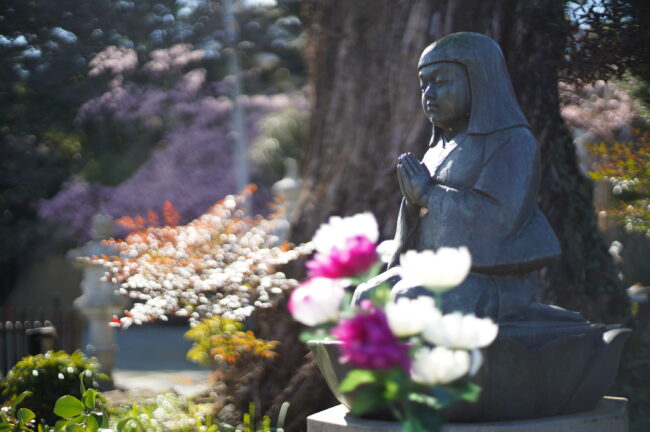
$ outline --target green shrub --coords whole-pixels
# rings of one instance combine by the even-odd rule
[[[222,430],[214,420],[214,401],[202,402],[196,402],[183,396],[168,392],[151,397],[137,400],[128,405],[122,404],[108,408],[111,416],[111,425],[120,432],[189,432],[200,431],[213,432]]]
[[[35,429],[31,428],[32,423],[34,423],[35,414],[30,410],[26,408],[17,408],[21,403],[31,392],[24,392],[13,400],[11,404],[0,408],[0,432],[31,432]]]
[[[21,406],[33,411],[40,421],[52,425],[59,419],[53,411],[56,402],[61,396],[70,395],[80,398],[82,393],[81,386],[81,376],[84,388],[98,388],[98,379],[108,379],[105,375],[98,373],[99,365],[95,359],[88,359],[83,353],[76,351],[71,354],[61,351],[55,352],[51,351],[45,354],[25,357],[18,362],[0,384],[1,393],[4,399],[10,401],[14,400],[25,391],[31,392],[22,401]]]
[[[221,422],[215,417],[215,407],[219,403],[211,397],[198,401],[169,392],[150,398],[140,399],[129,406],[122,404],[109,408],[111,418],[110,423],[113,429],[119,432],[193,432],[197,431],[208,432],[282,432],[288,406],[288,402],[281,408],[276,426],[272,426],[271,419],[256,412],[255,403],[249,403],[248,412],[243,414],[239,425],[235,426]]]

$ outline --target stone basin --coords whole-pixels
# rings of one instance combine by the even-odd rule
[[[514,322],[510,324],[501,324],[497,338],[494,343],[484,350],[484,364],[472,381],[482,387],[480,399],[476,404],[460,403],[447,412],[448,420],[459,422],[478,422],[529,419],[570,414],[593,409],[598,401],[608,392],[615,379],[624,343],[629,335],[629,329],[612,326],[584,323]],[[313,341],[309,344],[328,386],[338,400],[349,409],[354,400],[355,392],[341,393],[338,389],[340,383],[352,366],[338,363],[340,341]],[[363,417],[377,419],[391,419],[390,414],[386,410],[369,414]]]

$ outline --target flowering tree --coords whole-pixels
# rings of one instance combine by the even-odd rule
[[[650,171],[650,133],[645,119],[639,115],[640,108],[637,103],[624,89],[635,82],[630,77],[631,83],[606,83],[602,81],[580,87],[564,84],[560,86],[563,102],[561,113],[580,145],[588,152],[589,160],[586,168],[593,179],[609,182],[616,200],[612,209],[604,210],[621,221],[627,231],[641,232],[650,235]]]
[[[108,91],[99,97],[89,101],[81,107],[78,119],[101,146],[107,130],[117,131],[118,149],[110,142],[112,156],[103,158],[105,166],[96,165],[86,176],[101,183],[72,181],[53,198],[40,204],[40,215],[46,219],[65,223],[80,239],[87,238],[91,215],[101,211],[116,217],[143,215],[150,209],[160,209],[165,201],[171,201],[186,222],[200,215],[218,198],[235,191],[233,170],[233,151],[231,119],[232,103],[226,96],[218,96],[222,83],[211,84],[206,81],[206,70],[198,68],[186,72],[185,68],[204,57],[205,52],[184,43],[152,52],[150,60],[139,67],[134,50],[110,47],[98,54],[91,63],[90,74],[112,74],[113,78]],[[290,107],[305,108],[305,97],[299,93],[290,94],[242,96],[240,101],[247,114],[247,140],[255,140],[256,124],[265,114]],[[148,79],[143,85],[128,79],[126,73],[134,70]],[[143,164],[117,186],[105,186],[133,169],[134,163]],[[161,87],[160,80],[174,82],[169,89]],[[144,161],[153,147],[152,155]]]
[[[584,141],[611,141],[630,137],[630,127],[637,119],[633,99],[629,94],[621,89],[619,85],[611,82],[597,81],[591,84],[586,84],[581,86],[576,84],[560,83],[559,87],[561,99],[561,114],[566,124],[576,138],[580,137]]]
[[[618,199],[615,208],[610,212],[620,219],[627,231],[634,231],[643,233],[650,237],[650,132],[638,132],[631,141],[625,142],[616,142],[609,145],[603,142],[594,143],[589,146],[589,150],[598,159],[591,173],[593,178],[607,180],[611,183],[613,193]]]

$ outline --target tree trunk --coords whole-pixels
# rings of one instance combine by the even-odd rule
[[[303,174],[303,186],[293,224],[292,239],[297,242],[309,240],[319,225],[333,215],[348,215],[370,210],[378,218],[383,238],[392,238],[401,197],[394,168],[398,154],[410,151],[420,158],[427,147],[431,128],[420,108],[417,74],[417,61],[422,50],[431,42],[451,32],[472,31],[487,34],[501,44],[519,101],[539,142],[542,159],[542,179],[538,200],[560,240],[563,251],[561,259],[545,271],[540,299],[582,312],[586,318],[599,321],[617,321],[626,312],[626,298],[616,278],[616,271],[597,229],[591,198],[592,185],[579,171],[572,142],[562,125],[559,109],[557,66],[562,58],[568,28],[565,21],[564,2],[556,0],[350,0],[309,1],[305,7],[309,29],[308,57],[313,95],[309,142]],[[315,370],[312,365],[304,369],[281,396],[285,400],[312,380],[312,400],[317,400],[315,393],[327,394],[307,372]],[[321,408],[323,404],[314,403],[311,411],[304,404],[290,415],[301,417]]]
[[[538,201],[561,241],[563,257],[546,270],[539,299],[581,312],[589,319],[605,321],[620,319],[625,312],[626,300],[616,278],[616,271],[598,231],[592,204],[592,183],[579,172],[572,143],[563,127],[559,112],[557,67],[563,55],[568,28],[564,13],[564,3],[556,0],[412,0],[357,0],[345,2],[330,0],[309,3],[309,23],[310,43],[308,55],[313,96],[309,143],[303,174],[304,184],[292,234],[294,241],[308,240],[320,224],[332,215],[347,215],[369,210],[378,217],[384,239],[393,237],[400,197],[394,168],[398,154],[409,151],[421,157],[426,150],[431,128],[420,109],[416,63],[423,47],[452,31],[474,31],[489,35],[502,46],[522,109],[529,120],[540,145],[543,169]]]

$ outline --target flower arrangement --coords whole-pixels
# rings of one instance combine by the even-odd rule
[[[352,400],[351,412],[361,415],[387,407],[407,432],[439,431],[442,426],[442,410],[460,401],[476,402],[481,388],[468,379],[481,367],[483,359],[480,349],[489,346],[497,336],[498,326],[490,320],[457,312],[442,313],[442,294],[463,282],[472,266],[468,248],[442,248],[437,251],[409,251],[401,256],[400,266],[392,270],[402,278],[393,288],[381,283],[357,308],[351,305],[352,294],[349,288],[375,277],[394,249],[391,241],[378,245],[377,221],[369,212],[345,218],[333,217],[319,228],[313,239],[316,252],[307,265],[309,278],[294,289],[289,300],[289,309],[295,319],[309,327],[302,335],[303,340],[339,340],[340,363],[347,363],[353,368],[342,381],[339,390],[344,393],[354,391],[357,396]],[[411,298],[399,294],[414,286],[426,287],[432,294]]]

